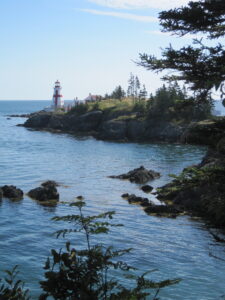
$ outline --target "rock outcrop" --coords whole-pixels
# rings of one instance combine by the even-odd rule
[[[75,112],[66,114],[62,112],[58,113],[54,113],[42,111],[37,113],[33,113],[29,115],[29,119],[25,122],[23,126],[36,129],[54,130],[85,135],[91,135],[99,139],[106,140],[125,141],[144,142],[177,142],[193,144],[214,145],[223,137],[225,128],[225,117],[217,117],[204,121],[188,123],[180,122],[176,122],[172,120],[154,119],[149,118],[137,112],[130,112],[117,110],[109,112],[106,108],[106,110],[94,110],[81,114]]]
[[[212,147],[215,147],[218,143],[224,136],[225,132],[225,118],[223,117],[217,117],[211,119],[198,122],[191,123],[187,128],[183,134],[181,136],[181,142],[185,143],[203,145],[208,145]]]
[[[140,184],[144,184],[151,180],[155,179],[160,177],[160,173],[157,172],[152,170],[147,170],[142,166],[140,167],[130,171],[127,173],[115,176],[116,175],[110,176],[109,177],[109,178],[124,179],[128,180],[131,182],[132,182]]]
[[[149,185],[145,185],[141,187],[141,190],[145,192],[146,193],[150,193],[153,189],[153,187]]]
[[[225,228],[225,169],[224,142],[224,137],[212,148],[210,148],[208,152],[200,164],[184,169],[182,173],[178,176],[170,183],[158,189],[158,194],[157,198],[167,203],[173,203],[173,205],[194,215],[200,216],[210,223],[217,227]]]
[[[186,127],[179,126],[170,122],[161,121],[155,122],[146,119],[139,113],[132,112],[131,113],[120,111],[111,112],[98,110],[94,110],[82,114],[72,113],[74,114],[53,113],[41,111],[30,115],[28,120],[24,124],[25,127],[37,129],[54,130],[93,136],[99,139],[105,140],[126,141],[136,141],[134,142],[149,141],[178,142]]]
[[[155,204],[147,198],[140,197],[133,194],[130,194],[126,193],[128,194],[123,194],[121,197],[125,199],[131,204],[135,204],[139,205],[144,208],[144,210],[147,214],[156,216],[160,217],[164,217],[175,218],[180,214],[184,212],[182,210],[177,208],[173,205],[157,205]]]
[[[1,187],[1,191],[2,191],[0,194],[4,197],[11,199],[19,199],[23,198],[23,191],[15,186],[11,185],[3,185],[5,186]]]
[[[38,129],[43,129],[47,127],[48,127],[49,122],[51,118],[51,113],[43,113],[41,114],[39,113],[32,116],[25,122],[24,126],[26,127]]]
[[[56,188],[57,184],[56,182],[52,181],[49,181],[42,183],[42,186],[31,190],[28,192],[28,196],[36,200],[42,201],[57,200],[58,202],[59,198],[59,194]]]

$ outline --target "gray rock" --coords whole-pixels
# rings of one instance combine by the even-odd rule
[[[54,187],[60,186],[59,185],[56,181],[50,180],[48,180],[44,182],[41,184],[41,186],[49,188]]]
[[[98,127],[99,126],[103,116],[103,112],[101,111],[91,111],[93,112],[89,112],[79,117],[78,120],[79,124],[78,129],[81,131],[96,131]]]
[[[53,181],[48,181],[44,183],[43,183],[41,187],[36,188],[29,191],[28,194],[30,197],[36,200],[43,201],[55,200],[59,200],[59,196],[58,192],[56,188],[56,183]]]
[[[144,139],[146,132],[146,126],[147,128],[146,122],[142,121],[134,120],[130,120],[127,124],[127,136],[129,140],[131,140],[140,141]]]
[[[153,189],[153,187],[149,185],[145,185],[141,187],[141,190],[145,192],[146,193],[150,193]]]
[[[38,114],[34,115],[25,122],[24,125],[25,127],[36,128],[46,128],[48,125],[49,121],[51,117],[51,114],[49,113],[41,113],[43,114]]]
[[[159,216],[163,216],[175,218],[177,215],[181,213],[181,211],[176,208],[172,206],[164,205],[152,205],[154,206],[149,206],[144,209],[147,214],[153,214]]]
[[[21,199],[23,196],[23,191],[15,186],[12,185],[8,186],[10,185],[6,185],[1,188],[1,189],[3,193],[3,196],[10,199]]]
[[[55,115],[53,114],[49,119],[47,125],[49,128],[59,130],[63,130],[64,128],[63,122],[62,119],[63,121],[63,116],[61,115]]]
[[[99,136],[101,139],[112,140],[125,140],[127,137],[126,133],[127,129],[126,122],[122,121],[111,120],[109,121],[103,122],[100,129]]]
[[[140,184],[144,184],[151,180],[155,179],[160,177],[160,173],[156,172],[152,170],[148,170],[141,166],[141,167],[130,171],[127,173],[116,176],[109,176],[109,178],[126,179],[130,180],[130,182],[138,183]]]

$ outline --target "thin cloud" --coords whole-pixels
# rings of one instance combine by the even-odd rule
[[[125,19],[141,22],[148,22],[146,23],[158,22],[158,19],[155,17],[149,16],[145,16],[128,13],[123,13],[112,11],[105,11],[90,9],[82,9],[82,11],[92,14],[97,15],[101,15],[108,16]]]
[[[88,1],[99,5],[108,7],[112,8],[125,9],[130,9],[153,8],[160,9],[162,10],[177,7],[181,7],[179,6],[185,5],[190,1],[188,0],[88,0]]]

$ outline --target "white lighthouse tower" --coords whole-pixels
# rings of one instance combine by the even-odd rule
[[[52,103],[52,107],[55,109],[64,107],[64,103],[63,96],[61,94],[61,86],[59,81],[57,80],[55,83],[54,91],[53,96]]]

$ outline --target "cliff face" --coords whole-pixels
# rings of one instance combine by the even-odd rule
[[[144,119],[139,113],[123,115],[117,114],[110,116],[99,110],[95,110],[81,115],[73,114],[64,114],[64,115],[48,113],[44,113],[32,115],[24,124],[25,127],[39,129],[56,130],[64,132],[70,132],[87,135],[91,135],[99,139],[121,141],[156,141],[175,142],[179,142],[180,138],[185,131],[186,127],[173,124],[172,122],[168,122],[161,120],[157,122]]]
[[[121,111],[113,114],[108,114],[105,112],[100,110],[96,110],[79,115],[77,114],[59,114],[42,112],[31,115],[24,125],[26,127],[37,129],[54,130],[58,131],[75,133],[85,135],[91,135],[99,139],[119,141],[129,141],[140,142],[144,141],[149,142],[178,142],[191,144],[208,145],[214,147],[225,135],[225,117],[223,117],[197,122],[193,122],[189,124],[185,123],[178,123],[161,119],[146,119],[139,112],[122,114]]]

